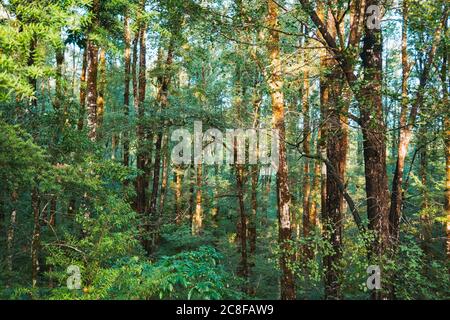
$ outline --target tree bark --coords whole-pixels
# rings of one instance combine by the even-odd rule
[[[396,165],[392,185],[391,203],[389,215],[389,223],[394,252],[399,242],[399,227],[401,216],[403,197],[403,180],[404,166],[406,157],[417,115],[423,102],[425,90],[436,51],[440,40],[442,29],[445,25],[448,15],[448,10],[447,5],[444,10],[441,22],[434,34],[428,54],[426,63],[420,76],[419,85],[414,102],[411,107],[409,115],[407,115],[408,103],[408,90],[407,83],[410,71],[408,59],[407,48],[408,9],[408,0],[404,0],[403,5],[402,49],[402,92],[401,111],[399,123],[400,131]]]
[[[311,231],[311,218],[310,211],[311,207],[310,196],[311,185],[310,174],[310,158],[304,158],[303,175],[303,215],[302,219],[303,225],[303,238],[309,238]],[[309,91],[309,71],[305,69],[303,76],[302,104],[303,122],[303,149],[304,153],[309,154],[310,152],[311,135],[310,124]],[[303,247],[303,256],[308,260],[312,259],[313,256],[313,252],[307,243]]]
[[[382,6],[379,0],[366,0],[365,33],[363,40],[363,50],[361,55],[363,64],[364,80],[359,99],[359,105],[361,117],[361,123],[363,138],[366,185],[367,211],[369,222],[369,229],[375,232],[375,238],[372,248],[371,257],[376,258],[381,258],[389,247],[389,197],[388,182],[386,164],[386,127],[384,121],[382,102],[382,47],[381,30],[369,27],[368,19],[370,15],[367,9],[372,5]]]
[[[163,129],[159,129],[157,135],[155,147],[155,155],[153,171],[152,193],[150,198],[148,214],[150,221],[157,222],[157,203],[160,180],[161,162],[161,151],[163,135]],[[166,108],[168,105],[168,98],[171,79],[171,73],[170,69],[173,62],[174,38],[172,35],[167,53],[167,57],[165,62],[163,74],[158,77],[158,83],[159,87],[156,99],[157,101],[159,110]],[[158,223],[155,224],[156,233],[158,230]]]
[[[31,247],[31,253],[32,275],[32,288],[36,287],[38,279],[38,274],[40,269],[39,262],[40,240],[40,196],[37,187],[34,187],[31,196],[31,205],[33,213],[34,226],[33,231]]]
[[[98,62],[98,47],[92,40],[88,40],[87,50],[88,52],[88,58],[87,81],[87,108],[88,114],[87,118],[88,136],[92,141],[95,141],[97,136],[97,84]]]
[[[177,165],[174,169],[175,183],[175,191],[174,196],[175,194],[175,220],[176,224],[180,224],[182,220],[183,217],[182,212],[181,200],[182,194],[182,175],[181,168]]]
[[[87,76],[87,108],[88,114],[87,118],[88,136],[94,142],[97,138],[97,91],[98,58],[98,46],[93,40],[88,38],[87,43],[87,57],[88,61]],[[92,19],[92,24],[90,27],[90,32],[97,27],[99,23],[100,0],[94,0],[92,6],[91,12],[93,16]]]
[[[136,210],[143,219],[144,226],[142,235],[141,235],[144,248],[147,249],[149,244],[147,231],[149,227],[149,220],[144,216],[146,211],[146,176],[145,171],[148,152],[147,154],[145,143],[145,134],[144,125],[145,107],[144,105],[146,89],[146,27],[145,23],[141,23],[139,27],[139,44],[140,48],[139,57],[139,76],[137,81],[135,73],[133,76],[133,86],[135,97],[135,107],[137,107],[137,121],[138,121],[136,129],[137,141],[137,169],[140,171],[136,178],[135,189],[136,187]],[[134,69],[136,69],[137,51],[133,59]],[[135,43],[135,48],[137,47],[137,43]]]
[[[169,141],[168,134],[164,132],[163,139],[163,150],[162,171],[161,188],[161,192],[159,204],[159,215],[161,218],[164,212],[165,201],[167,189],[168,172],[169,160],[169,145],[168,147]]]
[[[11,203],[12,207],[9,224],[7,235],[7,253],[6,262],[8,273],[9,273],[8,282],[11,282],[12,275],[13,269],[13,255],[14,257],[13,250],[14,244],[15,232],[17,221],[17,211],[16,204],[18,196],[17,192],[13,191],[11,195]],[[11,285],[11,283],[8,284]]]
[[[97,125],[98,135],[101,139],[101,128],[102,128],[105,109],[105,101],[106,77],[106,54],[104,48],[101,48],[99,56],[99,78],[98,85],[97,108]]]
[[[240,244],[240,255],[241,253],[240,267],[237,273],[241,276],[247,281],[249,273],[248,270],[247,244],[247,218],[245,209],[244,198],[244,168],[242,164],[237,164],[235,168],[236,174],[236,183],[238,199],[239,210],[240,218],[238,226],[239,230],[238,229]],[[247,289],[247,284],[244,285],[244,291],[248,290]],[[236,146],[235,151],[236,153]]]
[[[445,226],[446,230],[446,250],[447,260],[450,261],[450,116],[448,112],[444,115],[444,143],[446,163],[446,185],[444,195],[444,207],[445,213],[447,218]],[[448,56],[448,46],[444,44],[443,56],[443,60],[441,72],[441,76],[443,97],[443,104],[444,110],[449,105],[448,96],[448,91],[449,89],[447,76],[448,70],[448,65],[449,61]],[[445,35],[448,31],[448,24],[446,21],[444,28]]]
[[[77,127],[79,131],[83,130],[84,124],[84,119],[86,104],[86,92],[87,88],[86,83],[86,77],[88,61],[88,55],[87,44],[85,44],[83,52],[83,56],[81,72],[80,81],[80,90],[79,94],[80,104],[79,116],[78,118]]]
[[[128,10],[126,10],[124,20],[124,40],[125,44],[124,61],[124,106],[123,108],[126,124],[129,124],[130,87],[131,60],[131,33],[130,29],[129,22]],[[128,130],[126,129],[123,133],[123,166],[129,167],[130,159],[129,142],[130,144]]]
[[[196,168],[196,188],[197,186],[195,200],[196,207],[195,205],[195,210],[192,217],[192,234],[195,235],[199,235],[201,232],[203,223],[202,200],[202,166],[201,164],[197,164],[195,170]]]
[[[292,238],[291,232],[290,199],[290,194],[288,182],[288,171],[285,140],[284,106],[283,83],[281,76],[282,69],[280,57],[280,51],[278,27],[278,6],[276,2],[272,0],[268,0],[268,7],[267,24],[269,28],[269,40],[267,44],[270,64],[270,73],[268,79],[268,84],[271,97],[273,117],[273,128],[278,131],[279,139],[279,163],[277,175],[278,210],[279,230],[279,241],[281,249],[280,265],[282,274],[281,277],[281,299],[286,300],[292,300],[296,298],[296,293],[293,272],[290,267],[294,261],[295,255],[290,251],[292,250],[290,242]]]

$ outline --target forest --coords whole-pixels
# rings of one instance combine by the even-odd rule
[[[0,300],[450,300],[450,208],[449,1],[440,0],[0,0]]]

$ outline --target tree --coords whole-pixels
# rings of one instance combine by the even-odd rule
[[[282,271],[281,280],[281,298],[288,300],[295,299],[295,287],[292,270],[288,267],[293,261],[293,256],[291,250],[291,234],[290,195],[288,183],[288,171],[286,155],[284,112],[284,98],[282,89],[283,83],[281,76],[281,66],[279,40],[279,34],[276,30],[278,26],[278,6],[274,1],[268,0],[267,24],[269,29],[269,37],[267,47],[270,64],[270,69],[268,79],[268,84],[271,98],[273,117],[273,127],[276,131],[279,145],[277,181],[277,197],[280,250],[281,248],[280,266]]]

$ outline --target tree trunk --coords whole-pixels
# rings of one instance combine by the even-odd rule
[[[135,74],[133,74],[133,86],[135,97],[135,108],[137,105],[137,120],[138,122],[136,130],[137,140],[137,169],[140,171],[136,178],[136,202],[135,200],[136,210],[143,219],[144,226],[143,230],[142,239],[143,246],[147,249],[149,244],[147,231],[149,222],[144,216],[146,211],[146,178],[145,171],[147,159],[147,153],[145,143],[144,121],[145,111],[144,100],[145,102],[146,82],[146,26],[144,22],[139,27],[139,40],[140,44],[139,61],[139,78],[137,82]],[[134,70],[136,69],[137,51],[133,59]],[[135,43],[135,48],[137,47],[137,43]]]
[[[244,198],[244,168],[242,164],[237,164],[235,168],[236,174],[236,183],[238,199],[239,209],[240,218],[238,226],[239,230],[238,229],[240,244],[240,255],[241,253],[240,267],[237,273],[247,281],[248,281],[248,274],[247,239],[247,218],[245,209]],[[244,286],[244,291],[248,290],[247,289],[247,282]],[[236,144],[235,142],[235,156],[236,154]]]
[[[190,177],[190,182],[189,192],[190,196],[189,203],[189,209],[188,207],[190,221],[192,221],[195,209],[195,202],[196,196],[195,192],[196,178],[196,173],[195,168],[192,164],[189,169]]]
[[[157,204],[159,184],[160,177],[161,163],[161,150],[163,134],[163,129],[159,129],[155,146],[155,157],[153,171],[153,178],[152,191],[149,206],[149,216],[151,220],[156,221],[157,219]],[[164,67],[164,70],[162,75],[158,77],[158,83],[159,87],[156,99],[160,109],[165,109],[168,105],[168,101],[169,89],[171,78],[170,70],[173,60],[174,40],[173,36],[170,42]]]
[[[343,194],[340,190],[330,165],[327,169],[326,190],[326,208],[322,223],[325,237],[330,243],[332,247],[332,252],[328,255],[324,255],[324,262],[326,273],[326,278],[325,295],[327,299],[338,299],[341,297],[340,288],[340,280],[342,275],[341,262],[343,247],[342,239],[344,214],[343,209]],[[331,94],[331,99],[326,107],[327,131],[327,141],[326,152],[328,161],[332,164],[339,181],[345,181],[345,173],[348,144],[348,132],[346,122],[346,118],[341,113],[346,113],[347,106],[344,106],[345,102],[340,98],[343,94],[342,85],[343,80],[341,71],[334,64],[328,83]]]
[[[252,264],[254,264],[254,257],[256,250],[257,231],[256,230],[257,216],[258,204],[257,197],[257,193],[259,174],[259,167],[257,164],[253,164],[251,170],[251,206],[252,210],[249,219],[248,231],[249,243],[249,252],[252,259]],[[254,89],[255,91],[253,99],[253,113],[254,111],[253,128],[259,128],[260,120],[260,108],[262,100],[262,94],[258,83]],[[257,146],[257,152],[259,155],[259,150]]]
[[[249,241],[249,250],[250,256],[254,257],[256,250],[257,230],[256,232],[257,211],[258,209],[257,192],[259,169],[257,165],[252,168],[251,175],[251,206],[252,210],[249,219],[248,233]],[[252,264],[254,264],[254,260],[252,257]]]
[[[38,278],[39,268],[40,270],[39,262],[40,240],[40,197],[37,187],[34,187],[32,192],[31,199],[31,203],[33,214],[34,226],[32,238],[31,249],[32,276],[32,288],[36,287]]]
[[[125,44],[124,61],[125,68],[124,73],[124,108],[123,108],[125,119],[127,126],[129,123],[130,86],[131,59],[130,44],[131,46],[131,33],[130,29],[129,22],[128,10],[126,10],[124,20],[124,40]],[[128,167],[130,162],[129,139],[128,129],[127,127],[123,134],[123,165]]]
[[[97,138],[97,85],[98,63],[98,46],[94,40],[88,38],[87,43],[87,57],[88,61],[87,78],[87,106],[88,114],[87,119],[88,133],[88,137],[94,142]],[[89,28],[98,27],[100,3],[99,0],[94,0],[92,6],[92,11],[93,17],[92,24]]]
[[[361,123],[363,138],[366,185],[367,209],[369,224],[369,229],[375,232],[375,239],[372,246],[371,258],[381,258],[389,247],[389,195],[386,165],[386,127],[384,121],[382,102],[382,49],[381,30],[369,27],[369,23],[365,23],[365,35],[363,41],[363,48],[362,57],[364,72],[364,84],[361,90],[359,105],[361,116]],[[368,0],[366,3],[366,8],[372,5],[376,5],[380,6],[380,0]],[[366,21],[370,15],[366,9]]]
[[[310,211],[311,207],[310,196],[311,185],[310,174],[310,158],[304,158],[303,175],[303,215],[302,219],[303,227],[303,238],[309,238],[311,231],[311,218]],[[311,133],[310,126],[309,90],[309,71],[305,69],[303,76],[302,104],[303,122],[303,152],[306,154],[310,154]],[[312,259],[313,253],[307,242],[303,247],[303,256],[308,260]]]
[[[168,134],[164,132],[163,141],[163,152],[162,171],[161,188],[161,192],[159,204],[159,216],[162,217],[164,210],[165,201],[167,189],[168,172],[169,160],[169,152],[168,147],[169,141]]]
[[[312,196],[311,210],[310,215],[311,219],[310,220],[312,224],[311,227],[314,228],[317,226],[318,212],[319,212],[321,195],[321,161],[316,159],[314,163],[314,176],[312,184],[312,188],[311,192]],[[317,154],[321,154],[320,146],[321,134],[321,129],[319,128],[317,136],[317,144],[316,146]]]
[[[84,47],[83,53],[83,57],[81,73],[80,80],[80,90],[79,94],[80,100],[80,107],[78,120],[77,125],[78,130],[83,130],[84,124],[84,119],[86,104],[86,92],[87,88],[86,83],[86,77],[88,61],[88,54],[87,43]]]
[[[87,50],[88,52],[88,58],[87,81],[87,108],[88,114],[87,119],[88,133],[88,137],[93,141],[95,141],[97,136],[97,84],[98,62],[98,47],[92,40],[88,40]]]
[[[57,48],[56,51],[56,65],[55,88],[55,99],[53,103],[54,109],[59,111],[64,97],[63,88],[64,79],[63,78],[64,53],[64,48]],[[65,107],[64,113],[64,117],[66,117],[67,113],[67,108]]]
[[[446,162],[446,185],[445,192],[444,207],[445,213],[447,218],[445,227],[446,229],[446,250],[447,260],[450,261],[450,116],[448,112],[444,116],[444,143]],[[444,110],[448,105],[448,88],[449,90],[448,83],[447,75],[448,69],[448,54],[449,54],[447,45],[444,45],[443,61],[442,65],[441,76],[443,96],[443,104]],[[445,23],[444,31],[445,35],[448,31],[448,23]]]
[[[282,273],[281,280],[281,299],[286,300],[292,300],[296,298],[296,293],[293,273],[290,267],[294,261],[295,255],[290,251],[292,250],[290,242],[292,238],[291,232],[290,209],[290,195],[288,181],[288,172],[285,139],[284,107],[283,84],[281,74],[282,70],[281,65],[278,26],[278,6],[276,2],[272,0],[268,0],[268,10],[267,21],[269,29],[269,39],[267,46],[270,62],[270,74],[268,78],[268,82],[272,105],[274,129],[278,131],[279,139],[279,163],[277,176],[278,209],[279,231],[279,239],[281,250],[280,265]]]
[[[181,167],[177,166],[176,165],[174,169],[175,185],[175,193],[174,191],[175,199],[175,220],[176,224],[180,224],[182,220],[183,216],[181,203],[182,193],[182,171]]]
[[[445,25],[448,15],[448,11],[447,6],[444,11],[441,22],[437,29],[435,30],[434,35],[424,68],[420,77],[418,90],[410,111],[409,116],[407,116],[408,102],[408,94],[407,85],[410,69],[408,61],[407,48],[408,9],[408,8],[408,0],[403,2],[403,18],[402,41],[402,98],[401,111],[399,125],[400,129],[396,168],[394,174],[392,186],[391,204],[389,213],[390,233],[392,239],[394,252],[399,242],[399,227],[401,216],[402,203],[404,163],[412,136],[412,132],[418,112],[423,102],[424,95],[435,53],[440,40],[442,29]]]
[[[193,213],[192,220],[192,234],[195,235],[199,235],[201,232],[203,220],[202,207],[202,165],[197,163],[196,168],[196,187],[197,187],[195,199],[196,206],[195,207],[195,212]]]
[[[48,223],[51,227],[55,227],[56,223],[56,218],[57,202],[57,198],[54,194],[53,196],[52,194],[50,202],[50,207],[49,211],[50,215]]]
[[[11,282],[13,269],[13,252],[15,232],[17,221],[17,201],[18,195],[16,191],[13,191],[11,195],[11,203],[12,207],[7,235],[7,253],[6,262],[8,273],[9,273],[8,282]]]
[[[421,183],[421,189],[422,199],[420,216],[421,232],[422,247],[424,252],[427,257],[430,253],[430,244],[432,236],[431,223],[429,213],[429,206],[428,181],[428,155],[427,144],[420,149],[419,158],[419,176]],[[424,123],[419,130],[419,141],[426,141],[426,134],[427,128]]]
[[[97,127],[99,138],[101,138],[101,129],[102,127],[105,109],[105,101],[106,77],[106,63],[105,48],[101,48],[99,56],[100,56],[99,63],[99,74],[100,72],[98,85],[97,108]]]
[[[132,79],[133,99],[133,103],[136,115],[137,113],[138,115],[139,105],[138,80],[137,78],[138,70],[137,64],[138,62],[138,48],[140,40],[140,27],[135,33],[135,35],[133,41],[133,50],[132,69],[131,71],[132,75]]]

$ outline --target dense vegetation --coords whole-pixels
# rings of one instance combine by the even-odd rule
[[[0,299],[450,299],[450,143],[448,2],[444,0],[317,0],[110,0],[8,0],[0,2]],[[275,128],[277,171],[266,172],[260,162],[210,164],[188,157],[186,164],[172,161],[178,140],[171,135],[181,128],[192,134],[199,120],[203,131],[214,128],[224,132],[228,129]],[[381,289],[373,290],[366,285],[368,266],[381,268]],[[224,144],[233,161],[238,158],[238,141]],[[208,144],[208,139],[195,137],[193,143]]]

